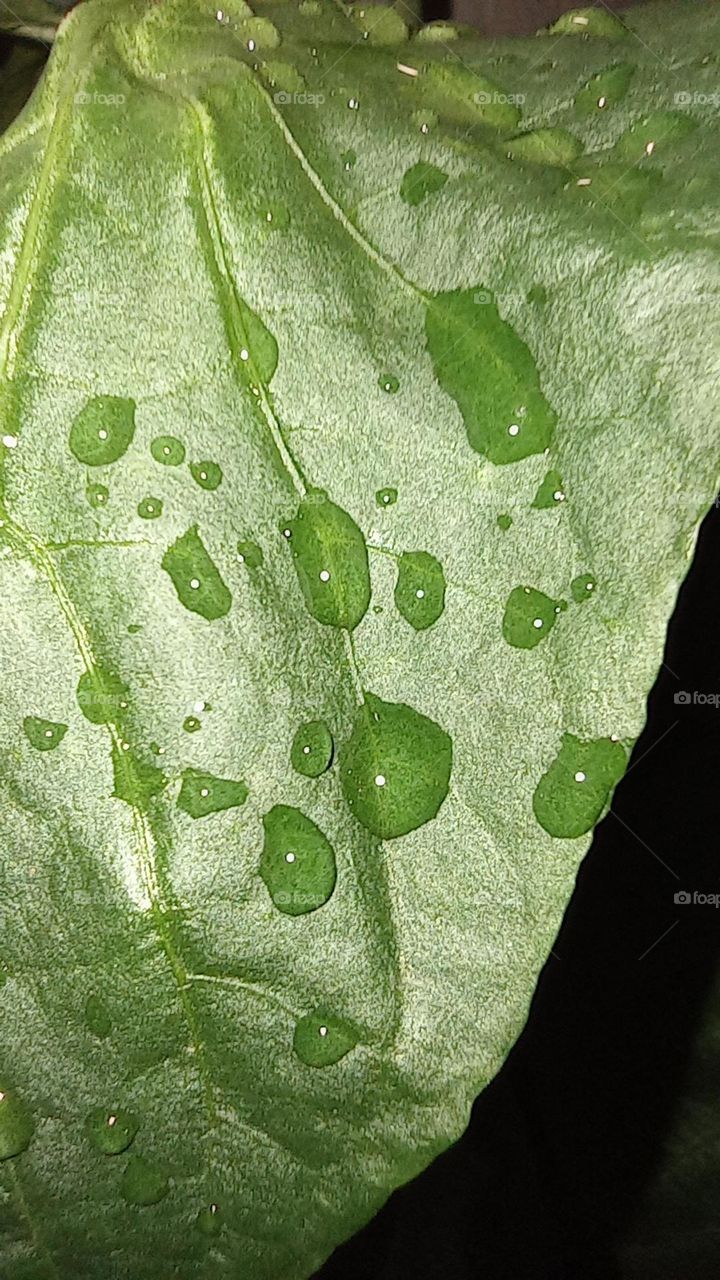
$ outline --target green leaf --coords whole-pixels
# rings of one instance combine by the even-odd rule
[[[671,608],[720,472],[716,373],[720,146],[712,98],[720,14],[704,4],[659,4],[627,13],[620,77],[604,31],[553,43],[551,76],[535,38],[490,46],[460,30],[453,41],[397,35],[371,47],[341,4],[271,0],[219,12],[196,0],[86,0],[62,23],[42,85],[0,142],[0,452],[3,693],[0,744],[2,930],[0,1164],[4,1230],[0,1270],[10,1280],[105,1279],[109,1267],[136,1280],[242,1274],[250,1280],[300,1280],[463,1130],[473,1098],[496,1074],[519,1032],[586,849],[642,726]],[[612,109],[591,103],[606,77]]]

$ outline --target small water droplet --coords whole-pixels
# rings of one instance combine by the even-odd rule
[[[263,565],[264,559],[263,553],[259,545],[251,541],[240,541],[237,545],[238,558],[245,567],[251,570],[258,569]]]
[[[106,1155],[116,1155],[126,1150],[132,1143],[137,1133],[139,1126],[137,1119],[130,1113],[124,1110],[95,1108],[89,1115],[86,1122],[88,1134],[95,1147]]]
[[[155,438],[152,442],[150,448],[153,459],[160,464],[170,466],[179,466],[185,461],[185,448],[181,441],[175,437],[168,435]]]
[[[336,880],[336,867],[334,851],[326,836],[315,823],[298,809],[290,806],[276,805],[262,818],[265,836],[259,871],[274,904],[284,914],[298,916],[314,911],[325,904],[332,895]]]
[[[243,805],[248,797],[248,788],[243,781],[220,778],[188,767],[183,771],[181,788],[177,801],[177,807],[195,819]]]
[[[80,677],[77,688],[77,700],[84,715],[92,724],[117,724],[121,722],[128,700],[128,689],[121,679],[108,668],[97,665]]]
[[[156,497],[147,497],[140,502],[137,509],[138,515],[145,519],[154,519],[158,518],[162,515],[163,505],[162,500]]]
[[[427,629],[437,621],[444,611],[446,583],[442,566],[438,560],[428,552],[404,552],[399,558],[397,579],[394,594],[395,604],[403,618],[418,631]]]
[[[399,191],[401,199],[412,207],[417,206],[427,198],[442,190],[448,179],[448,175],[432,163],[419,161],[405,171],[401,181]]]
[[[381,507],[388,507],[396,503],[399,491],[395,488],[387,487],[378,490],[375,495],[377,505]]]
[[[85,491],[88,503],[94,508],[99,509],[105,507],[109,498],[109,490],[107,486],[100,483],[88,482]]]
[[[544,478],[536,493],[531,506],[536,509],[548,509],[556,506],[565,500],[562,478],[559,472],[555,470],[549,470]]]
[[[169,1182],[166,1173],[152,1162],[138,1155],[132,1155],[129,1160],[122,1176],[120,1184],[121,1193],[128,1203],[140,1206],[149,1206],[159,1203],[169,1192]]]
[[[191,733],[198,732],[201,728],[201,722],[196,716],[187,716],[183,722],[183,728],[186,732]]]
[[[576,603],[581,603],[591,598],[596,586],[596,582],[592,575],[586,574],[577,576],[573,579],[570,585],[571,594],[573,599]]]
[[[68,725],[61,723],[53,722],[32,716],[26,716],[23,721],[23,729],[28,740],[33,747],[40,751],[48,751],[57,747],[63,739],[67,731]]]
[[[266,224],[273,230],[285,230],[290,224],[291,218],[289,210],[285,204],[279,203],[275,203],[268,207],[264,212],[263,217]]]
[[[232,596],[198,534],[197,526],[193,526],[167,549],[162,558],[162,566],[171,578],[179,599],[186,608],[201,615],[208,620],[218,619],[228,613],[232,603]]]
[[[329,768],[333,757],[333,739],[329,729],[323,720],[317,720],[301,725],[295,733],[291,749],[291,762],[296,771],[308,777],[318,777]]]
[[[399,380],[394,374],[385,372],[381,374],[378,380],[378,384],[382,390],[390,394],[395,394],[399,389],[400,384]]]
[[[345,170],[348,171],[352,169],[357,162],[357,155],[354,150],[350,149],[343,152],[340,157],[342,163]]]
[[[34,1133],[35,1125],[31,1114],[18,1094],[3,1083],[0,1086],[0,1160],[4,1160],[18,1155],[27,1148]]]
[[[302,1062],[311,1067],[328,1067],[336,1064],[358,1044],[358,1036],[352,1024],[344,1019],[336,1017],[324,1008],[319,1008],[298,1020],[294,1031],[293,1046],[295,1052]]]
[[[198,1229],[205,1235],[212,1236],[217,1235],[222,1226],[222,1214],[217,1203],[211,1203],[208,1207],[200,1211],[196,1220]]]
[[[288,524],[287,529],[292,534],[291,547],[293,561],[306,606],[313,617],[323,624],[353,630],[364,615],[370,602],[370,580],[366,545],[360,530],[348,513],[328,499],[322,491],[312,489],[300,503],[296,517]]]
[[[503,531],[507,531],[513,523],[512,518],[508,513],[502,513],[497,516],[497,524]]]
[[[193,478],[200,487],[208,491],[213,491],[217,489],[222,481],[223,477],[222,470],[218,464],[209,460],[202,461],[190,464],[190,470]]]
[[[697,128],[699,120],[685,112],[668,110],[657,110],[637,121],[621,135],[614,147],[614,154],[624,160],[635,161],[654,155],[661,143],[664,153],[674,144],[684,140]]]
[[[69,438],[69,444],[71,451],[78,461],[88,466],[108,465],[118,460],[127,450],[133,439],[135,431],[135,403],[132,399],[109,396],[98,396],[88,401],[72,423]]]

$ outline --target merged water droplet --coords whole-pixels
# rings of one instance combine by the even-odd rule
[[[162,515],[163,505],[162,500],[156,497],[146,497],[139,504],[137,510],[139,516],[146,519],[156,519]]]
[[[85,491],[88,503],[95,509],[101,509],[106,506],[109,499],[109,488],[104,484],[92,482],[88,482]]]
[[[175,437],[165,434],[154,439],[151,444],[151,454],[156,462],[169,466],[179,466],[184,462],[186,454],[185,448],[181,441]]]
[[[519,586],[512,590],[506,603],[502,626],[503,636],[507,643],[515,647],[531,650],[547,637],[555,623],[558,612],[566,607],[565,602],[555,600],[533,588]]]
[[[92,724],[117,724],[121,722],[128,705],[129,694],[126,684],[112,671],[106,667],[96,665],[89,671],[82,674],[78,682],[76,696],[82,713]]]
[[[118,1155],[130,1146],[138,1131],[139,1123],[133,1114],[123,1110],[95,1108],[87,1118],[86,1125],[89,1137],[95,1147],[105,1155]]]
[[[573,579],[570,585],[571,594],[573,599],[576,603],[581,603],[591,598],[594,592],[596,585],[596,581],[592,575],[586,574],[577,576]]]
[[[331,732],[323,720],[316,720],[304,724],[299,727],[294,737],[291,748],[291,762],[296,771],[308,777],[318,777],[328,769],[332,761],[334,744]]]
[[[321,491],[312,491],[301,501],[295,518],[287,524],[293,561],[306,606],[313,617],[323,624],[353,630],[364,616],[370,601],[370,581],[367,550],[361,531],[348,513],[332,502]]]
[[[259,871],[275,906],[286,915],[297,916],[314,911],[325,904],[332,895],[336,880],[336,867],[334,850],[327,838],[317,825],[299,810],[290,806],[276,805],[263,818],[265,836]]]
[[[515,160],[557,167],[567,167],[583,150],[581,141],[567,130],[560,128],[540,128],[517,136],[508,142],[508,155]]]
[[[78,461],[87,466],[99,466],[114,463],[125,453],[133,439],[135,430],[135,402],[131,399],[112,396],[97,396],[87,402],[72,424],[69,439],[70,449]]]
[[[247,568],[252,570],[260,568],[263,564],[264,560],[263,552],[259,545],[251,541],[240,541],[237,545],[238,558]]]
[[[162,566],[170,576],[181,603],[189,610],[199,614],[208,620],[215,620],[227,614],[232,604],[232,596],[200,537],[197,526],[193,526],[167,549],[162,558]]]
[[[365,702],[357,711],[351,737],[340,753],[341,782],[344,795],[354,816],[374,834],[383,839],[396,838],[413,830],[434,818],[447,794],[452,764],[452,743],[449,735],[432,720],[405,704],[386,703],[373,694],[367,694]]]
[[[245,781],[225,779],[191,768],[187,768],[183,771],[181,788],[177,801],[177,806],[193,818],[200,818],[244,804],[249,793]]]
[[[57,722],[53,722],[32,716],[26,716],[23,721],[23,729],[28,740],[33,747],[41,751],[49,751],[58,746],[66,734],[68,725]]]
[[[212,1203],[198,1213],[196,1221],[197,1228],[203,1234],[207,1236],[214,1236],[218,1234],[222,1228],[223,1216],[218,1204]]]
[[[564,14],[546,30],[548,35],[578,35],[585,38],[594,37],[614,40],[624,38],[628,33],[628,28],[608,9],[596,7],[573,10]]]
[[[584,742],[570,733],[563,735],[560,752],[538,784],[533,797],[533,810],[540,825],[553,837],[571,839],[584,834],[593,828],[607,805],[610,793],[624,773],[626,766],[626,754],[622,744],[609,738]]]
[[[387,507],[395,504],[398,496],[398,490],[392,487],[388,487],[377,490],[375,496],[377,505],[381,507]]]
[[[190,464],[190,470],[193,478],[199,486],[208,491],[213,491],[217,489],[222,481],[223,475],[222,470],[218,464],[209,460],[202,461]]]
[[[169,1182],[166,1174],[158,1165],[138,1155],[131,1155],[123,1174],[120,1184],[121,1193],[127,1202],[139,1206],[149,1206],[159,1203],[169,1192]]]
[[[336,1064],[358,1044],[359,1037],[351,1023],[345,1019],[336,1017],[326,1009],[321,1007],[298,1020],[294,1029],[293,1046],[295,1052],[302,1062],[311,1067],[324,1067]]]
[[[431,163],[420,161],[406,170],[400,183],[400,195],[403,201],[411,206],[416,206],[429,196],[438,192],[443,188],[448,179],[447,174]]]
[[[444,611],[446,583],[441,563],[428,552],[404,552],[400,557],[394,595],[396,606],[401,615],[418,631],[426,629],[435,623]]]
[[[98,996],[91,994],[86,1001],[84,1009],[84,1015],[86,1024],[91,1033],[100,1038],[105,1038],[112,1029],[112,1020],[104,1003]]]
[[[546,509],[554,507],[562,503],[565,499],[562,479],[560,473],[555,470],[549,470],[538,489],[531,505],[534,509]]]
[[[512,525],[513,521],[511,516],[507,513],[502,513],[497,516],[497,524],[502,531],[507,531]]]
[[[27,1148],[33,1136],[35,1127],[33,1118],[20,1096],[4,1084],[0,1082],[0,1161],[16,1156]]]
[[[385,372],[380,374],[378,380],[378,384],[382,390],[390,394],[395,394],[399,390],[400,384],[399,380],[393,373]]]
[[[460,410],[471,446],[497,464],[507,464],[544,451],[551,443],[557,417],[540,389],[538,372],[531,353],[512,328],[501,319],[491,293],[485,289],[459,290],[437,295],[428,302],[425,327],[428,349],[439,384],[456,402]]]
[[[614,63],[593,75],[575,97],[576,108],[586,113],[593,114],[599,110],[609,110],[624,98],[636,69],[628,63]]]

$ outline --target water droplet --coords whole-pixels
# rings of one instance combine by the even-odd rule
[[[512,518],[508,513],[502,513],[497,516],[497,524],[503,531],[507,531],[513,523]]]
[[[341,154],[340,159],[345,170],[348,171],[354,167],[357,162],[357,155],[354,150],[350,149],[345,151]]]
[[[77,688],[77,699],[84,716],[93,724],[116,724],[122,721],[123,713],[126,708],[129,695],[127,687],[118,676],[109,669],[97,665],[80,677]]]
[[[351,1023],[344,1019],[336,1017],[324,1008],[319,1008],[299,1019],[294,1030],[293,1049],[302,1062],[311,1067],[324,1067],[336,1064],[357,1045],[359,1037]]]
[[[137,509],[139,516],[146,519],[156,519],[162,515],[163,505],[162,500],[156,497],[147,497],[140,502]]]
[[[541,284],[535,284],[529,289],[527,296],[527,301],[532,304],[542,306],[546,304],[548,300],[548,290]]]
[[[256,50],[270,50],[278,47],[281,42],[280,34],[277,29],[269,19],[262,17],[250,16],[243,19],[236,24],[234,29],[240,41],[250,53]]]
[[[567,167],[583,150],[581,141],[568,131],[560,128],[542,128],[519,135],[508,142],[508,154],[512,159],[555,167]]]
[[[131,1204],[142,1206],[149,1206],[160,1202],[169,1192],[169,1182],[165,1173],[155,1164],[138,1155],[132,1155],[129,1160],[122,1176],[120,1186],[123,1197]]]
[[[698,120],[685,112],[666,110],[656,110],[638,121],[628,130],[622,134],[615,145],[614,154],[623,160],[636,161],[656,153],[658,147],[662,147],[664,152],[675,143],[683,140],[697,128]]]
[[[308,777],[318,777],[329,768],[333,757],[333,737],[324,721],[316,720],[300,726],[294,737],[291,749],[291,762],[296,771]]]
[[[573,599],[576,603],[581,603],[592,597],[596,584],[595,578],[588,574],[584,574],[578,576],[573,579],[570,585],[571,594]]]
[[[151,444],[151,454],[156,462],[169,466],[179,466],[184,462],[186,454],[185,448],[181,441],[175,437],[165,434],[154,439]]]
[[[301,502],[295,517],[289,524],[293,561],[306,606],[311,615],[323,624],[353,630],[364,616],[370,601],[370,581],[367,551],[361,531],[347,512],[332,502],[321,491],[311,491]]]
[[[378,384],[383,391],[394,395],[399,390],[400,384],[399,379],[392,373],[385,372],[380,375],[378,379]]]
[[[85,1022],[90,1032],[99,1038],[105,1038],[112,1029],[112,1020],[106,1007],[98,996],[91,994],[86,1001],[84,1009]]]
[[[511,591],[506,604],[502,626],[504,638],[511,646],[526,649],[533,648],[547,637],[555,623],[558,603],[543,593],[532,588],[519,586]]]
[[[628,63],[615,63],[594,74],[576,96],[575,103],[579,110],[588,114],[593,114],[599,110],[608,110],[622,100],[626,94],[635,69]]]
[[[114,784],[113,795],[143,812],[147,811],[149,800],[160,793],[167,784],[167,779],[160,769],[151,763],[144,761],[130,746],[129,742],[122,742],[120,749],[114,742],[111,750]]]
[[[264,211],[263,217],[264,221],[268,227],[273,230],[285,230],[290,224],[291,218],[289,210],[285,204],[278,203],[270,206]]]
[[[462,415],[470,445],[496,464],[507,464],[544,451],[551,443],[556,417],[540,389],[538,373],[530,351],[510,326],[501,319],[490,291],[470,289],[439,294],[428,301],[426,315],[426,338],[436,377],[441,386],[456,402]]]
[[[122,1110],[97,1108],[90,1112],[86,1122],[88,1134],[94,1145],[105,1155],[116,1155],[126,1150],[131,1144],[137,1133],[139,1126],[137,1119],[130,1113]]]
[[[116,461],[125,453],[133,439],[135,431],[135,402],[130,399],[111,396],[98,396],[88,401],[75,419],[71,427],[69,438],[70,449],[78,461],[88,466],[108,465]]]
[[[206,460],[199,462],[190,464],[190,470],[193,477],[197,484],[202,488],[209,491],[213,491],[217,489],[221,482],[223,477],[222,471],[219,465],[213,461]]]
[[[68,727],[66,724],[46,720],[32,716],[26,716],[23,721],[24,732],[31,745],[39,751],[49,751],[58,746],[64,737]]]
[[[265,836],[259,871],[275,906],[286,915],[297,916],[314,911],[325,904],[332,895],[336,880],[336,868],[334,851],[328,839],[316,824],[298,809],[283,805],[276,805],[263,818]]]
[[[377,490],[375,496],[377,505],[381,507],[387,507],[395,504],[398,496],[398,491],[396,488],[388,487]]]
[[[220,778],[188,767],[183,771],[181,788],[177,801],[177,807],[195,819],[243,805],[248,797],[248,789],[245,782]]]
[[[423,109],[413,111],[411,119],[414,125],[423,135],[427,135],[438,123],[438,117],[437,113],[431,110]]]
[[[626,765],[626,754],[621,744],[608,738],[585,742],[570,734],[564,734],[559,753],[537,785],[533,798],[533,810],[541,826],[553,837],[571,839],[584,834],[596,824],[607,804],[610,793],[624,772]]]
[[[354,97],[350,97],[347,102],[348,108],[352,110],[358,110],[360,104],[358,99]]]
[[[534,509],[546,509],[554,507],[562,503],[565,499],[562,479],[559,472],[550,469],[538,489],[531,505]]]
[[[222,1220],[223,1216],[217,1204],[212,1202],[208,1207],[200,1211],[196,1220],[198,1229],[205,1235],[212,1236],[218,1234],[222,1226]]]
[[[441,19],[421,26],[414,34],[413,38],[416,43],[435,43],[446,44],[459,38],[463,31],[463,27],[457,24],[453,24]],[[469,33],[472,28],[465,28]]]
[[[191,733],[198,732],[201,728],[201,721],[194,716],[187,716],[183,722],[183,728],[186,732]]]
[[[598,7],[573,10],[564,14],[543,33],[555,36],[564,35],[578,35],[585,38],[594,37],[608,39],[623,39],[628,33],[628,29],[610,10]]]
[[[429,196],[441,191],[448,179],[447,174],[431,163],[420,161],[406,170],[401,181],[400,192],[401,199],[410,206],[416,206]]]
[[[109,490],[107,486],[100,483],[88,482],[85,490],[87,501],[93,508],[98,509],[102,508],[106,506],[109,498]]]
[[[27,1148],[34,1133],[35,1126],[31,1114],[18,1094],[1,1083],[0,1088],[0,1161],[16,1156]]]
[[[374,834],[383,839],[395,838],[410,832],[435,817],[448,791],[452,760],[452,743],[450,737],[432,720],[406,705],[384,702],[375,695],[367,694],[365,702],[357,711],[351,737],[340,753],[341,784],[348,804],[355,817]],[[385,778],[385,786],[379,787],[375,780],[378,775]]]
[[[351,6],[348,10],[348,16],[370,45],[383,46],[401,44],[408,38],[408,28],[397,10],[384,5],[371,4],[360,7]]]
[[[255,543],[251,541],[240,541],[237,545],[238,558],[247,568],[252,570],[262,567],[264,559],[262,549]]]
[[[232,596],[198,534],[197,526],[193,526],[167,549],[162,558],[162,566],[170,576],[181,603],[188,609],[199,614],[208,620],[218,619],[228,613],[232,603]]]
[[[426,65],[415,83],[420,87],[425,101],[437,109],[445,122],[466,128],[481,124],[502,130],[517,128],[520,118],[520,111],[512,100],[513,95],[504,91],[501,86],[472,69],[454,57],[452,61],[446,62],[435,61]]]
[[[446,585],[442,565],[430,552],[404,552],[400,557],[394,596],[396,606],[401,615],[418,631],[426,629],[435,623],[444,611]]]

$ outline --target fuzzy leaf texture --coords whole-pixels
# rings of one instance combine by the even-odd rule
[[[499,1069],[519,1031],[582,859],[642,726],[670,612],[718,478],[718,251],[717,6],[654,4],[618,19],[593,8],[538,39],[487,44],[443,24],[410,34],[400,11],[346,10],[319,0],[219,10],[198,0],[154,4],[88,0],[63,21],[46,74],[29,105],[0,142],[0,412],[2,416],[2,569],[0,1182],[3,1189],[2,1275],[8,1279],[303,1278],[464,1129],[472,1100]]]

